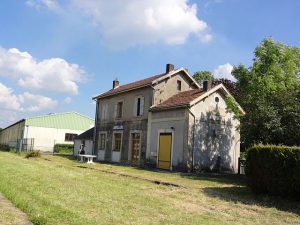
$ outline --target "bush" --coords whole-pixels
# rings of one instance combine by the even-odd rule
[[[296,196],[300,197],[300,147],[294,147],[265,145],[256,145],[249,149],[247,153],[246,168],[246,173],[248,184],[252,190],[256,193],[264,193],[273,195],[288,196]]]
[[[0,150],[3,151],[10,151],[10,147],[7,145],[2,145],[1,143],[0,148]]]
[[[25,158],[38,157],[40,157],[41,153],[40,155],[40,151],[36,150],[28,152],[27,152],[25,156]]]
[[[54,148],[54,152],[57,153],[73,153],[73,151],[74,145],[72,144],[55,144]]]

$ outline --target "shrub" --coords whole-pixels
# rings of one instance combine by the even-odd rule
[[[54,152],[59,153],[73,153],[73,151],[74,145],[72,144],[55,144],[54,148]]]
[[[40,155],[40,151],[36,150],[32,150],[34,151],[27,152],[25,156],[25,158],[38,157],[40,157],[41,153]]]
[[[288,196],[296,196],[300,197],[300,147],[275,146],[271,145],[256,145],[249,149],[247,153],[246,168],[246,173],[248,184],[252,190],[256,193],[265,193],[273,195]]]
[[[10,151],[10,147],[7,145],[2,145],[1,143],[0,148],[0,150],[3,151]]]

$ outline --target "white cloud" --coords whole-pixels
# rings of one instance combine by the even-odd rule
[[[9,49],[5,49],[0,47],[0,76],[4,76],[9,77],[16,80],[18,85],[24,88],[40,90],[45,90],[57,92],[61,92],[74,94],[78,94],[78,83],[85,79],[87,73],[76,64],[69,63],[63,59],[59,58],[52,58],[39,61],[26,52],[22,52],[15,48]]]
[[[1,114],[5,113],[9,111],[14,112],[33,112],[40,111],[46,109],[50,109],[54,108],[57,104],[57,101],[45,96],[32,94],[28,92],[24,92],[24,93],[18,95],[14,94],[12,89],[8,87],[1,83],[0,84],[0,110]]]
[[[70,97],[66,97],[64,100],[64,103],[69,104],[73,101],[72,100]]]
[[[99,26],[102,32],[104,42],[115,47],[128,47],[140,44],[154,43],[161,41],[170,44],[181,44],[186,41],[190,34],[196,34],[202,40],[205,35],[207,24],[197,17],[197,4],[188,4],[188,0],[142,0],[128,0],[125,5],[124,0],[107,1],[105,0],[73,0],[74,4],[92,18],[93,22],[96,26]]]
[[[59,9],[59,7],[56,1],[57,0],[27,0],[26,3],[28,6],[36,8],[37,10],[41,10],[40,9],[45,7],[55,11]]]
[[[187,40],[189,36],[193,34],[198,37],[201,42],[207,42],[211,40],[211,35],[207,30],[207,24],[197,16],[198,11],[197,4],[192,4],[187,0],[115,0],[111,1],[103,0],[70,0],[63,5],[58,5],[58,1],[52,0],[28,0],[27,4],[47,7],[51,10],[58,8],[65,11],[65,15],[81,16],[93,25],[93,29],[98,29],[102,36],[102,40],[104,44],[112,48],[125,48],[143,44],[148,44],[160,42],[171,44],[183,44]],[[70,12],[70,9],[75,10]]]
[[[233,66],[229,63],[225,63],[227,64],[219,65],[213,72],[213,74],[216,79],[224,78],[227,79],[234,81],[236,80],[232,75],[231,73],[233,69]]]

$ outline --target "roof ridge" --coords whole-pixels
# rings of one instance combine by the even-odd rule
[[[69,112],[64,112],[52,113],[43,115],[33,116],[25,118],[24,118],[25,120],[30,119],[45,117],[52,116],[67,114],[77,114],[81,116],[92,120],[95,120],[87,116],[82,114],[75,111],[67,111]]]

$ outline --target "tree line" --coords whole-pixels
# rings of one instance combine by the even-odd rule
[[[241,122],[240,130],[241,132],[241,142],[244,148],[246,148],[258,143],[267,144],[285,145],[292,146],[296,145],[300,146],[300,48],[287,45],[269,38],[265,38],[254,50],[254,56],[252,65],[249,68],[242,64],[233,67],[232,74],[236,78],[236,82],[224,79],[215,79],[210,71],[197,71],[193,76],[200,84],[205,80],[212,80],[214,84],[223,83],[235,98],[236,102],[240,104],[247,114],[243,115],[239,114],[234,106],[232,99],[227,98],[228,104],[228,110],[233,111]]]

